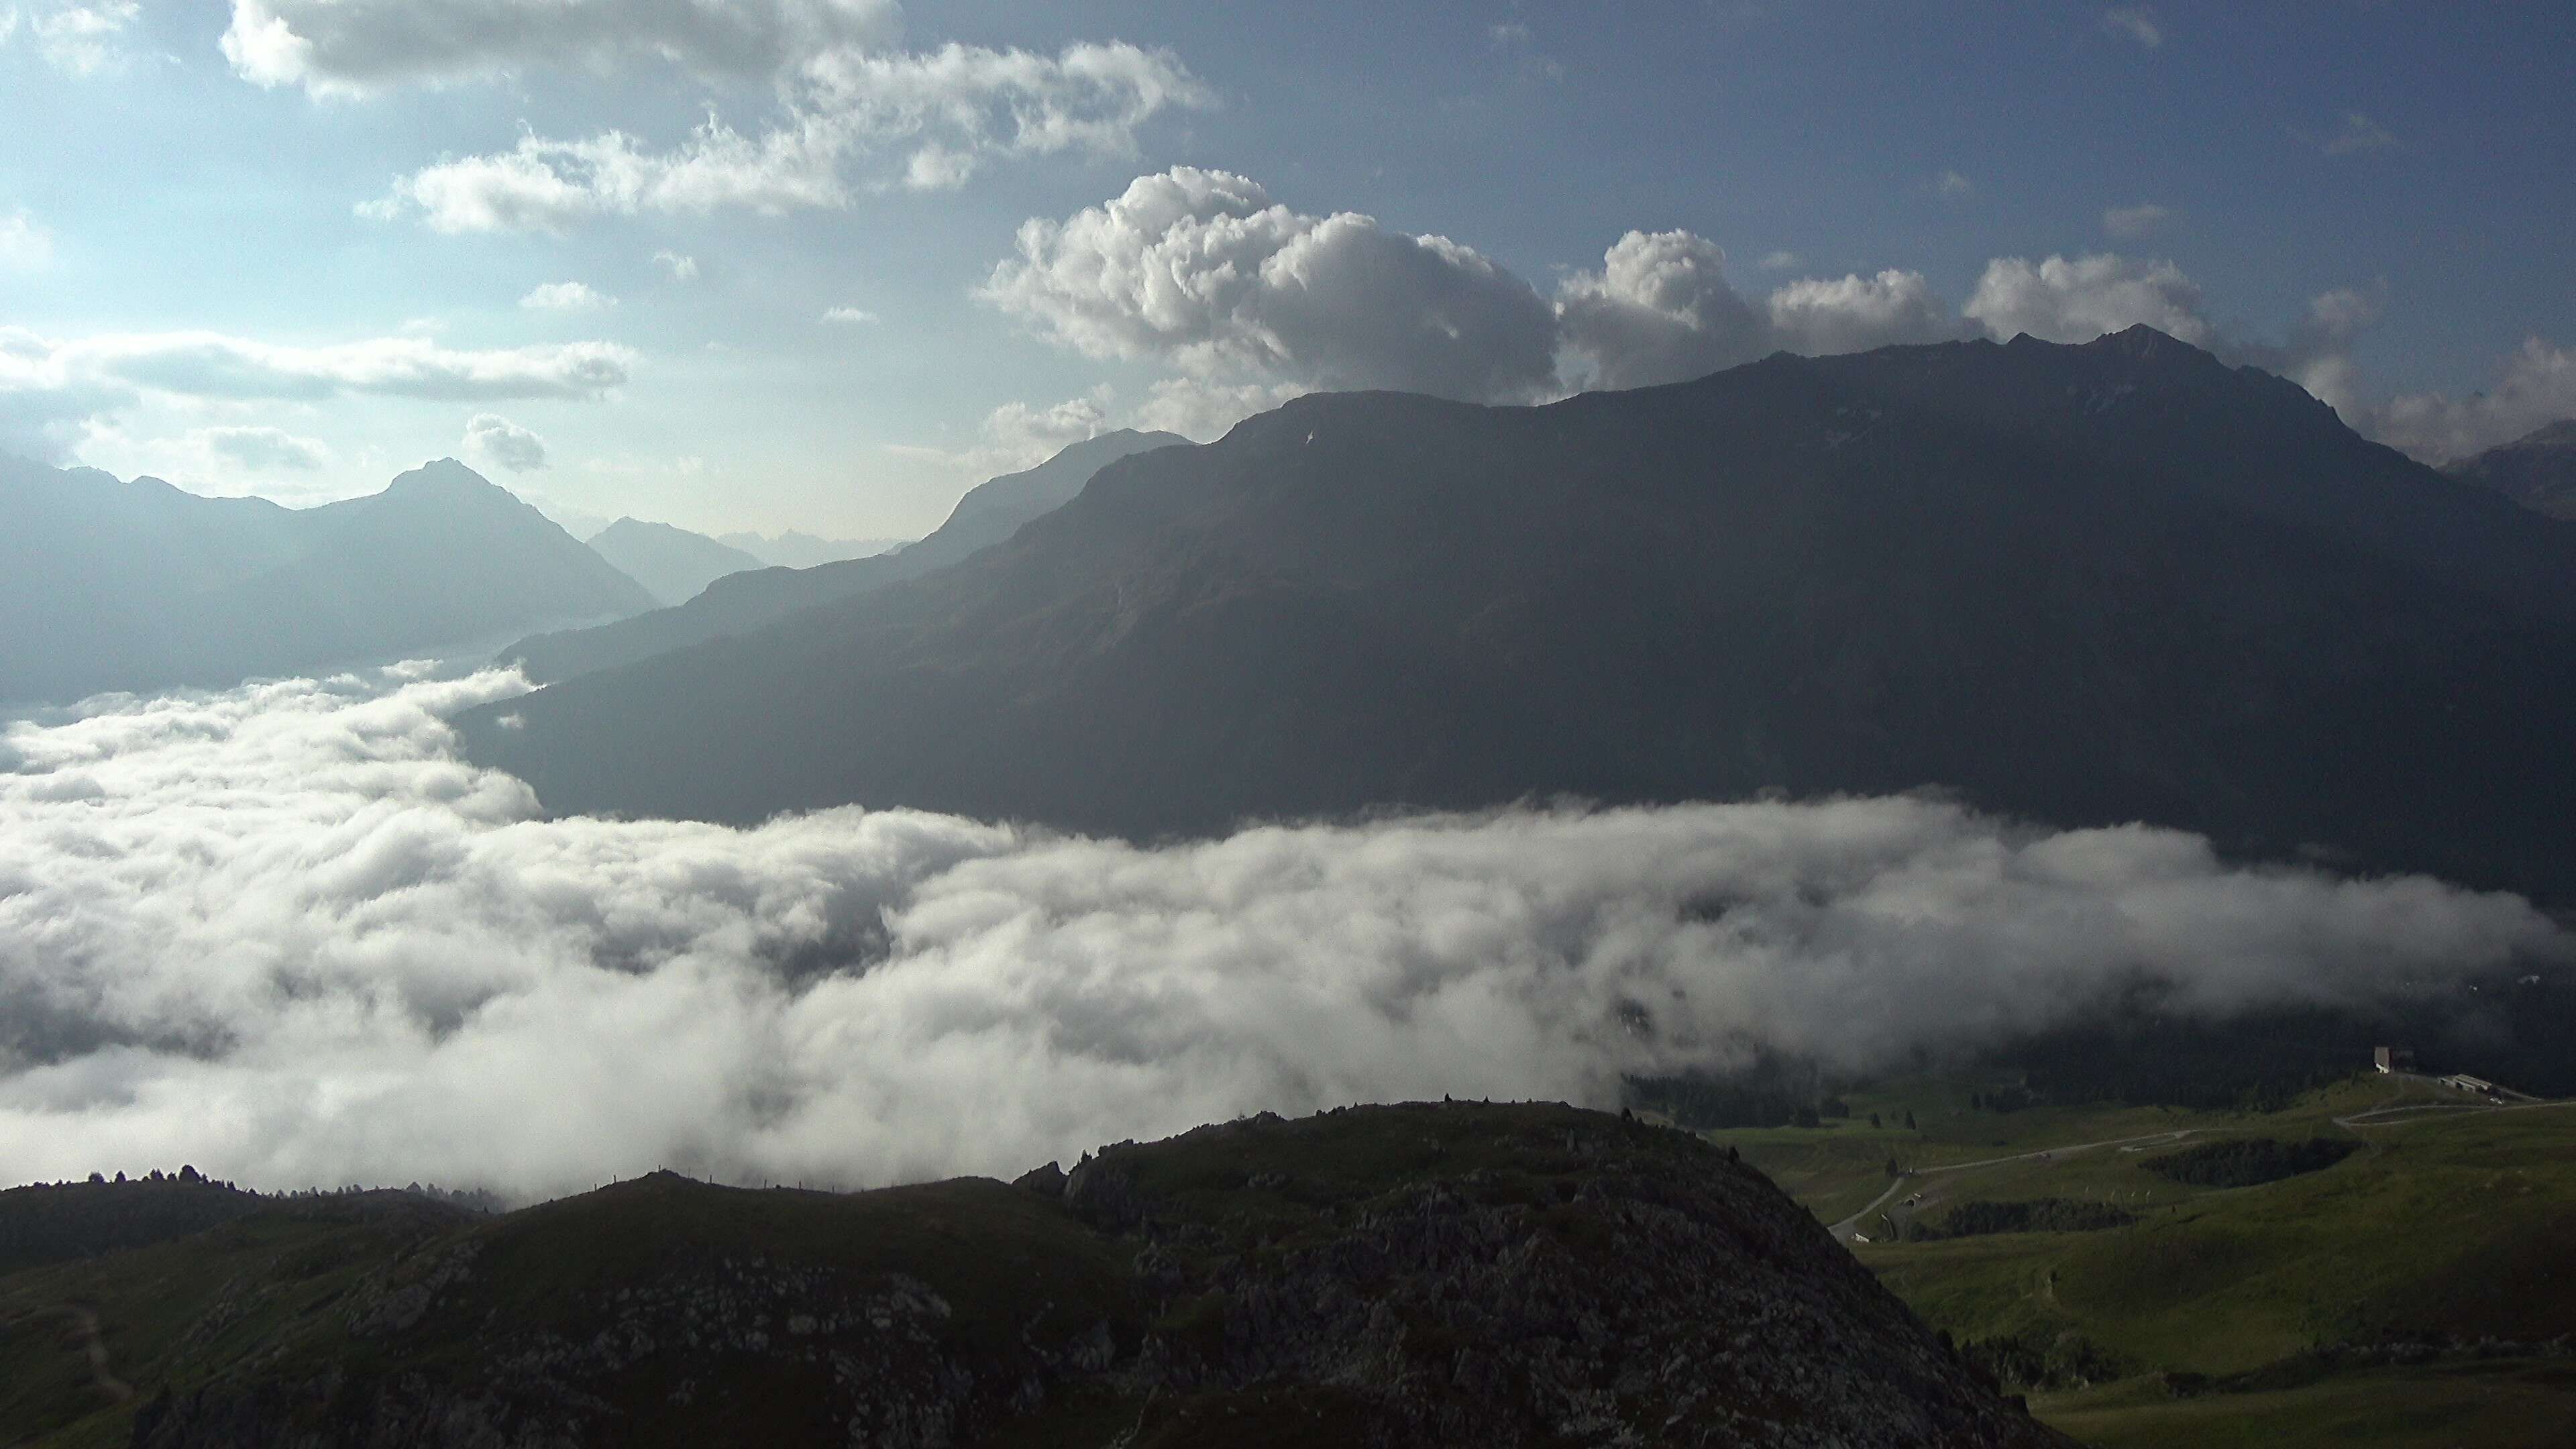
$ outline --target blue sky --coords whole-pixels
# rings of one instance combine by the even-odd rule
[[[2532,4],[1448,5],[889,4],[882,0],[233,0],[0,0],[0,448],[298,503],[368,491],[424,458],[454,453],[567,516],[634,514],[695,527],[917,535],[970,483],[1103,426],[1161,423],[1203,436],[1302,388],[1389,384],[1508,402],[1685,375],[1767,353],[2030,331],[2067,340],[2143,320],[2301,379],[2367,432],[2436,458],[2576,413],[2576,112],[2565,96],[2576,9]]]

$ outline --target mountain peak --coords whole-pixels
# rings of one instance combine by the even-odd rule
[[[493,494],[515,497],[454,457],[433,460],[397,476],[388,486],[386,493],[410,496],[482,496]]]

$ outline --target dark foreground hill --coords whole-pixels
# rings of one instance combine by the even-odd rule
[[[263,500],[204,498],[147,477],[125,482],[97,470],[60,471],[0,458],[0,702],[65,701],[100,691],[231,685],[249,676],[291,674],[471,643],[546,623],[604,619],[652,607],[645,591],[534,509],[451,459],[400,475],[382,494],[296,511]]]
[[[135,1446],[835,1445],[1432,1446],[1712,1445],[2037,1446],[2067,1443],[2010,1405],[1761,1175],[1688,1135],[1561,1107],[1455,1105],[1352,1109],[1294,1122],[1266,1117],[1104,1152],[1067,1176],[1043,1169],[1015,1185],[973,1179],[849,1195],[715,1188],[663,1174],[478,1224],[400,1199],[296,1202],[163,1248],[0,1280],[0,1320],[22,1322],[48,1302],[84,1304],[89,1334],[0,1341],[16,1390],[0,1390],[0,1439],[104,1438],[129,1414]],[[120,1410],[94,1376],[93,1342],[130,1398]]]
[[[861,598],[884,586],[937,571],[1011,537],[1020,526],[1065,504],[1107,463],[1143,451],[1187,444],[1189,439],[1168,433],[1121,430],[1070,445],[1036,468],[991,479],[966,493],[939,530],[896,551],[800,568],[763,569],[719,578],[684,604],[604,625],[525,638],[503,652],[499,662],[519,664],[539,683],[561,680],[719,638],[751,632],[810,608]]]
[[[2557,519],[2576,521],[2576,418],[2552,423],[2519,439],[2449,465],[2447,471],[2460,478],[2492,489],[2527,507]]]
[[[826,804],[908,805],[1143,837],[1397,804],[1464,808],[1559,792],[1618,801],[1952,788],[1980,806],[2070,825],[2144,820],[2209,832],[2230,849],[2362,869],[2408,868],[2575,901],[2576,531],[2363,440],[2299,387],[2140,328],[2087,345],[1961,343],[1809,360],[1784,355],[1687,384],[1498,409],[1392,394],[1315,395],[1245,422],[1219,443],[1111,463],[1079,498],[978,557],[847,605],[556,687],[464,717],[467,749],[530,780],[549,809],[741,820]]]

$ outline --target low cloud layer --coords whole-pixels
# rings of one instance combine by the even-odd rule
[[[664,1164],[728,1179],[868,1184],[962,1172],[1007,1173],[1099,1143],[1252,1112],[1448,1094],[1613,1103],[1620,1073],[1727,1064],[1761,1044],[1864,1070],[2066,1022],[2147,981],[2191,1011],[2375,997],[2405,984],[2566,950],[2567,941],[2522,902],[2412,879],[2365,882],[2223,867],[2196,837],[2146,829],[2037,833],[1924,799],[1500,813],[1254,830],[1215,842],[1146,850],[915,812],[828,811],[745,830],[665,822],[543,821],[520,782],[458,763],[443,715],[521,687],[499,673],[445,680],[402,673],[92,706],[81,716],[9,727],[0,753],[0,1182],[189,1163],[260,1186],[424,1179],[554,1194]]]

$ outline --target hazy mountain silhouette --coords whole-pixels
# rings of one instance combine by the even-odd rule
[[[405,473],[378,495],[297,511],[258,499],[206,499],[150,477],[123,482],[95,469],[62,471],[0,458],[0,702],[62,701],[105,690],[228,685],[250,676],[292,673],[477,642],[543,622],[605,618],[651,607],[646,591],[532,508],[451,459]]]
[[[835,802],[916,806],[1142,837],[1392,804],[1467,807],[1562,792],[1615,801],[1949,788],[1986,807],[2072,825],[2145,820],[2210,832],[2230,848],[2365,869],[2405,867],[2575,899],[2576,532],[2360,438],[2299,387],[2140,328],[2087,345],[1952,343],[1814,360],[1782,355],[1686,384],[1499,409],[1393,394],[1313,395],[1241,424],[1221,442],[1113,463],[1072,503],[967,563],[763,630],[557,687],[464,717],[469,751],[531,780],[548,808],[743,820]]]
[[[766,566],[805,569],[832,562],[873,556],[904,547],[910,540],[889,538],[871,539],[828,539],[791,529],[774,536],[742,531],[718,535],[716,541],[753,556]]]
[[[1071,445],[1035,468],[989,480],[966,493],[939,530],[895,552],[797,570],[770,569],[724,577],[685,604],[600,627],[527,638],[502,653],[501,662],[521,664],[539,682],[561,680],[717,638],[749,632],[812,607],[869,593],[885,585],[929,573],[1007,539],[1024,524],[1059,507],[1076,495],[1103,465],[1138,452],[1189,443],[1179,435],[1121,430]]]
[[[765,567],[759,558],[711,538],[667,524],[622,517],[588,540],[589,546],[619,570],[639,583],[662,605],[675,605],[693,597],[720,576]]]
[[[2517,440],[2450,464],[2446,470],[2455,476],[2493,489],[2533,510],[2563,520],[2576,520],[2576,418],[2551,423]]]

